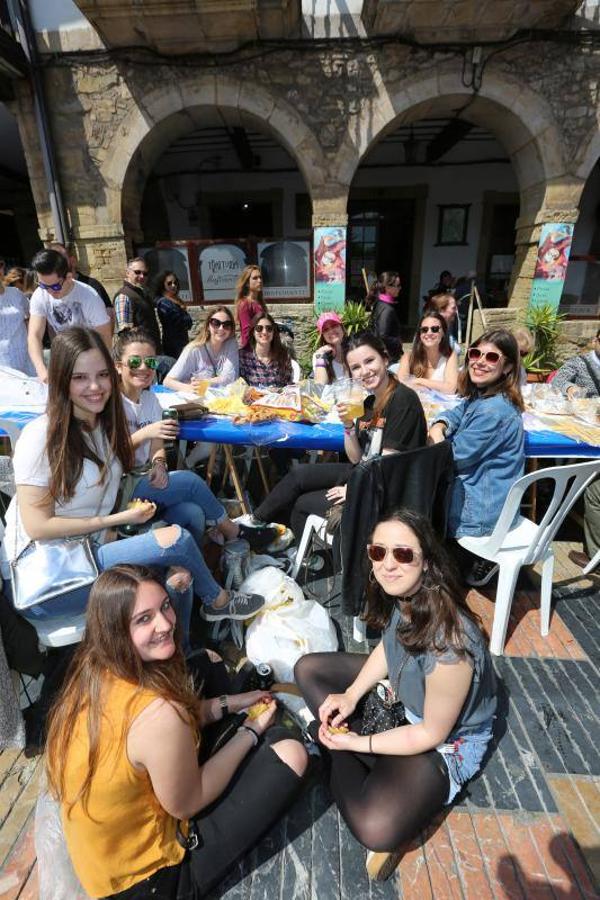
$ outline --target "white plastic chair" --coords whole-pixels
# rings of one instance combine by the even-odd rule
[[[333,536],[326,531],[327,520],[317,515],[309,515],[306,521],[302,536],[297,552],[293,569],[290,576],[296,581],[301,566],[307,552],[312,546],[313,539],[315,536],[328,547],[331,548],[333,544]],[[353,619],[353,639],[359,643],[363,642],[366,638],[366,624],[357,615]]]
[[[600,548],[594,556],[586,566],[582,570],[584,575],[591,573],[597,566],[600,562]]]
[[[493,654],[502,656],[513,595],[521,566],[542,562],[541,608],[541,635],[546,636],[549,632],[554,555],[551,543],[567,514],[585,488],[600,471],[600,459],[588,462],[539,470],[521,478],[513,485],[507,497],[493,532],[490,536],[478,537],[468,536],[459,538],[458,543],[467,550],[476,555],[499,564],[499,575],[490,647]],[[514,516],[518,512],[523,494],[530,485],[543,479],[555,481],[553,496],[547,511],[539,525],[519,514],[515,526],[511,527]]]

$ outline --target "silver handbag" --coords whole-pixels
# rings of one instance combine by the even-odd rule
[[[14,608],[20,611],[70,592],[78,588],[90,587],[99,575],[99,571],[92,549],[90,539],[86,537],[75,537],[71,539],[62,539],[30,542],[23,550],[16,559],[10,561],[10,571]]]

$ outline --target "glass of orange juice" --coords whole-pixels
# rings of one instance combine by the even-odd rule
[[[334,384],[334,394],[336,402],[347,404],[347,418],[354,420],[358,418],[364,414],[364,390],[360,385],[350,379],[338,379]]]
[[[209,379],[202,379],[195,382],[194,387],[194,392],[200,397],[204,397],[209,385]]]

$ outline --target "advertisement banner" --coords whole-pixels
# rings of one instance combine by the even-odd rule
[[[346,227],[323,227],[314,229],[314,306],[317,314],[327,310],[343,310],[345,299],[346,271]]]
[[[235,298],[235,286],[238,278],[247,264],[247,257],[245,251],[240,246],[229,243],[214,243],[200,249],[198,259],[204,301],[223,301],[232,302]]]
[[[306,241],[282,240],[262,243],[258,243],[257,248],[258,265],[261,270],[263,278],[263,297],[267,300],[293,298],[310,298],[311,294],[310,283],[310,243]]]
[[[542,226],[538,247],[537,259],[529,306],[536,306],[549,305],[558,309],[566,275],[572,240],[574,225],[565,223],[547,223]]]

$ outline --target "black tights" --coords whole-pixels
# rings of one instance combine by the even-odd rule
[[[343,817],[356,838],[370,850],[381,851],[394,850],[413,839],[442,807],[449,793],[449,777],[441,755],[434,750],[411,756],[390,756],[339,751],[331,751],[331,791]],[[366,660],[363,654],[337,653],[316,653],[303,656],[295,666],[295,678],[312,713],[318,718],[318,708],[329,693],[341,693],[353,682]],[[349,719],[352,730],[360,731],[360,713],[356,712]]]

